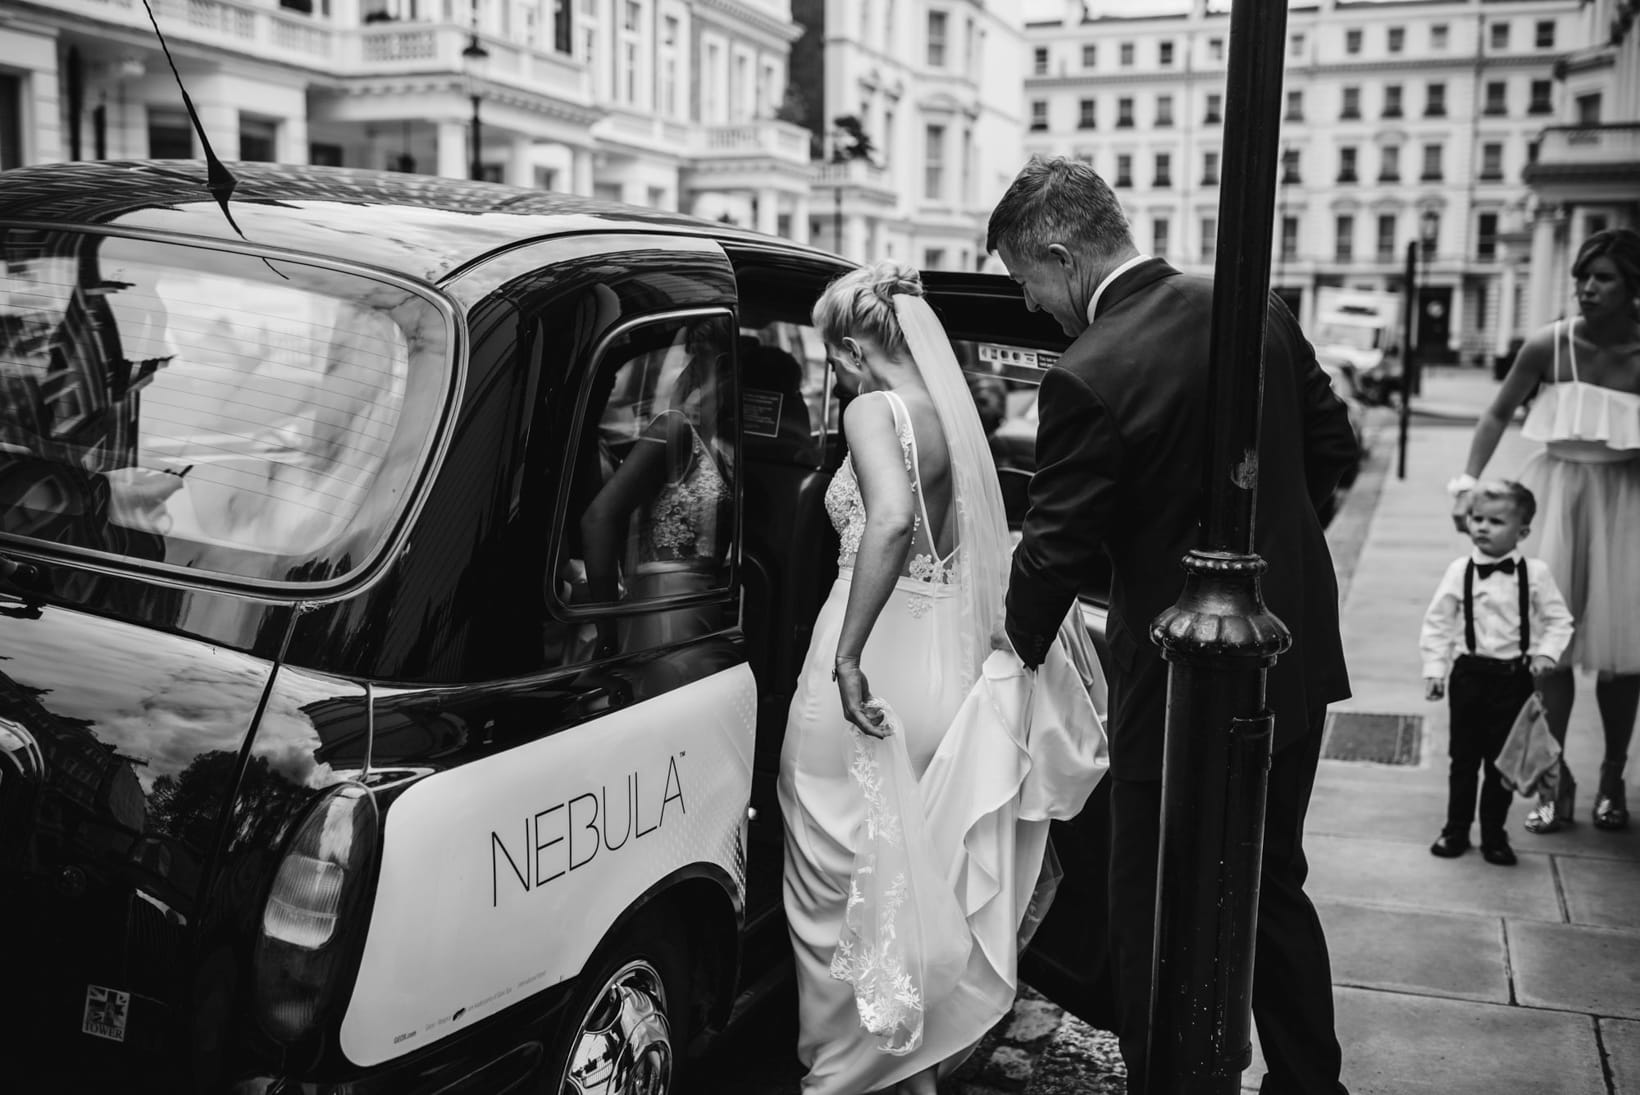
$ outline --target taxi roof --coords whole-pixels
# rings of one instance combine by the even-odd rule
[[[805,246],[720,223],[572,195],[424,175],[327,167],[241,162],[226,164],[237,181],[229,206],[237,232],[207,188],[205,161],[168,160],[64,163],[19,168],[0,173],[0,221],[63,228],[87,226],[185,236],[209,242],[250,243],[387,269],[435,284],[473,260],[528,239],[588,232],[662,232],[821,254]]]

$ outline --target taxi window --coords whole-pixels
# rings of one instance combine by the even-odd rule
[[[729,587],[735,509],[737,406],[733,351],[736,330],[728,312],[657,318],[626,328],[611,339],[596,363],[575,451],[567,545],[578,544],[579,556],[566,553],[557,566],[558,601],[571,609],[620,606],[621,618],[605,617],[599,626],[601,654],[682,641],[728,625],[719,611],[659,611],[665,604],[726,597]]]
[[[121,237],[11,230],[0,239],[0,532],[239,580],[307,582],[343,577],[377,553],[397,520],[430,449],[449,381],[451,324],[438,306],[411,289],[352,273],[223,251]]]

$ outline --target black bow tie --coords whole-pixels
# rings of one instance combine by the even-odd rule
[[[1476,572],[1479,578],[1484,579],[1496,571],[1507,575],[1513,575],[1517,568],[1516,560],[1512,558],[1506,558],[1495,563],[1475,563]]]

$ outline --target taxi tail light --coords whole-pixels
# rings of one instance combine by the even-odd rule
[[[363,936],[358,930],[350,931],[349,917],[366,891],[376,852],[380,820],[374,796],[360,784],[347,783],[328,790],[318,799],[286,845],[263,910],[255,951],[255,1006],[261,1026],[276,1040],[292,1044],[315,1031],[330,999],[349,952],[348,938]]]

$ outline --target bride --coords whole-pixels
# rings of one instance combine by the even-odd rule
[[[828,287],[814,308],[814,322],[841,383],[856,391],[843,422],[849,453],[826,494],[826,509],[841,538],[838,578],[821,610],[789,712],[777,786],[785,825],[784,902],[796,958],[805,1095],[929,1094],[1013,1004],[1018,948],[1045,909],[1044,861],[1048,819],[1074,815],[1103,770],[1103,733],[1089,693],[1102,697],[1103,682],[1078,621],[1061,628],[1063,656],[1029,676],[1010,651],[991,653],[1000,624],[1010,547],[995,466],[966,382],[914,269],[887,261],[842,275]]]

